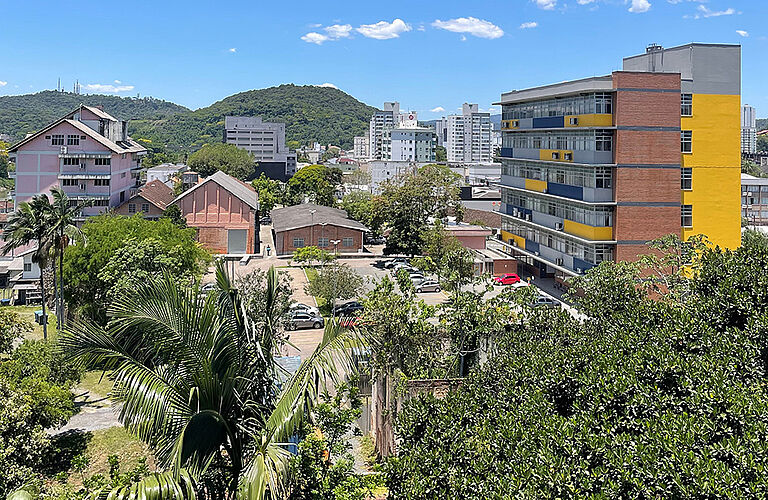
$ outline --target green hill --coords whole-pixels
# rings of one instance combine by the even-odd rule
[[[97,106],[101,105],[107,112],[120,119],[130,119],[161,118],[180,113],[191,112],[188,108],[169,102],[149,97],[141,98],[94,94],[79,94],[51,91],[43,91],[33,94],[6,96],[0,96],[0,133],[10,135],[13,140],[19,140],[28,133],[36,131],[82,104]]]
[[[286,84],[264,89],[246,91],[230,96],[207,107],[183,114],[178,114],[158,119],[134,120],[129,125],[129,131],[134,139],[151,139],[153,147],[164,146],[171,151],[190,151],[198,149],[205,143],[222,141],[224,117],[228,115],[260,116],[266,121],[286,122],[286,140],[306,144],[316,141],[351,148],[354,136],[365,133],[374,108],[335,88]]]

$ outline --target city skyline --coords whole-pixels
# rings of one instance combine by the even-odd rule
[[[768,96],[763,95],[761,55],[768,45],[760,20],[768,13],[768,5],[735,0],[517,0],[513,2],[479,1],[470,6],[459,2],[417,5],[395,2],[377,7],[337,1],[332,12],[324,5],[298,2],[289,19],[277,6],[232,2],[226,12],[215,6],[170,2],[155,5],[137,1],[130,11],[147,13],[139,23],[129,23],[128,35],[105,42],[103,38],[81,38],[71,49],[51,50],[49,40],[73,34],[73,25],[87,31],[99,23],[124,23],[125,10],[86,1],[57,11],[42,4],[29,6],[8,2],[2,7],[10,20],[0,37],[0,44],[6,48],[5,63],[0,72],[0,95],[24,94],[55,88],[59,77],[66,91],[78,80],[83,93],[153,96],[196,109],[242,91],[287,83],[334,86],[377,108],[386,101],[399,100],[403,109],[418,111],[420,119],[428,120],[456,113],[464,102],[478,102],[481,110],[499,114],[499,108],[490,106],[502,92],[571,79],[606,74],[620,67],[622,56],[642,53],[649,42],[671,47],[692,41],[743,44],[742,102],[756,107],[758,117],[768,116]],[[562,44],[563,37],[574,39],[574,44]],[[582,73],[588,67],[595,75]]]

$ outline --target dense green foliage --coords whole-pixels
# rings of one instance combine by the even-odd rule
[[[166,217],[156,221],[149,221],[138,215],[131,217],[103,214],[89,219],[81,228],[88,241],[88,245],[74,245],[67,248],[64,259],[64,295],[70,307],[101,323],[106,322],[106,313],[109,303],[125,291],[153,276],[158,276],[165,270],[175,279],[190,281],[199,275],[210,260],[210,255],[195,242],[195,229],[182,229]]]
[[[142,98],[95,94],[77,94],[66,92],[43,91],[33,94],[6,96],[0,96],[0,133],[8,134],[15,140],[20,140],[28,133],[35,132],[83,104],[94,106],[103,106],[104,110],[116,118],[125,120],[146,119],[157,119],[190,111],[186,108],[170,102],[148,97]]]
[[[693,273],[690,280],[652,278],[639,282],[641,265],[603,263],[574,284],[580,292],[572,296],[589,316],[581,322],[558,310],[529,310],[526,321],[496,329],[489,361],[472,372],[461,388],[441,400],[422,396],[409,401],[398,417],[399,455],[387,464],[389,492],[396,498],[638,498],[756,498],[766,490],[765,468],[768,463],[768,396],[764,382],[768,373],[768,291],[764,270],[768,264],[768,244],[764,236],[747,234],[743,247],[736,250],[704,249],[700,260],[680,273]],[[680,288],[650,299],[637,283],[651,286],[662,281]]]
[[[217,143],[212,144],[206,144],[199,150],[191,154],[188,159],[187,163],[191,170],[195,171],[205,178],[220,170],[229,175],[241,180],[249,180],[254,176],[255,168],[255,161],[250,153],[231,144]]]
[[[258,194],[259,200],[260,214],[269,214],[276,205],[283,202],[286,188],[285,184],[277,180],[269,179],[263,171],[260,176],[252,181],[252,185]]]
[[[348,216],[352,219],[359,221],[371,230],[369,235],[373,236],[377,236],[381,234],[381,229],[384,222],[383,217],[383,213],[380,209],[382,203],[382,199],[366,191],[353,191],[343,196],[339,207],[346,211]]]
[[[333,262],[318,268],[315,276],[306,287],[306,292],[311,295],[322,298],[329,304],[331,308],[335,308],[336,302],[354,298],[360,293],[363,283],[363,278],[350,266],[343,263]]]
[[[367,129],[370,118],[375,109],[360,102],[351,96],[337,89],[313,86],[299,86],[287,84],[269,88],[242,92],[228,97],[209,106],[194,111],[158,119],[135,120],[129,123],[129,133],[135,138],[145,138],[156,144],[166,145],[172,151],[186,151],[199,149],[203,144],[221,142],[224,131],[224,117],[228,115],[235,116],[260,116],[266,121],[284,122],[286,126],[286,141],[297,141],[302,144],[310,144],[316,141],[322,144],[337,144],[344,148],[351,148],[354,136],[363,134]]]
[[[471,250],[466,248],[454,237],[447,233],[444,226],[439,221],[434,225],[425,229],[422,234],[423,247],[422,249],[423,257],[413,258],[413,264],[418,268],[429,273],[435,273],[439,281],[446,289],[451,290],[457,289],[468,282],[474,275],[474,256]]]
[[[335,206],[336,201],[335,194],[342,181],[343,173],[337,168],[318,164],[303,167],[290,178],[287,184],[287,192],[284,197],[283,202],[286,206],[303,203],[307,200],[312,203],[327,206]]]
[[[315,264],[323,264],[329,262],[334,259],[334,255],[323,249],[316,246],[304,246],[296,249],[293,254],[291,260],[299,264],[307,264],[311,266]]]

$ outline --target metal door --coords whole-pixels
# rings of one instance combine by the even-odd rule
[[[247,250],[247,229],[230,229],[228,232],[228,247],[227,254],[246,254]]]

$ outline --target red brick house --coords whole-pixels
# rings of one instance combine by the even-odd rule
[[[361,252],[363,248],[363,236],[365,232],[369,231],[367,227],[357,221],[348,218],[346,211],[334,208],[312,204],[302,204],[283,208],[273,209],[271,213],[277,255],[285,255],[293,253],[297,248],[308,246],[316,246],[331,252],[346,253]]]
[[[131,216],[140,213],[147,219],[156,220],[160,218],[167,207],[173,201],[174,197],[173,189],[165,184],[161,180],[157,179],[142,186],[137,193],[124,203],[115,209],[116,214]]]
[[[260,252],[259,231],[259,208],[258,195],[252,187],[220,171],[215,173],[178,196],[172,203],[178,206],[189,227],[194,227],[198,230],[197,239],[202,245],[214,253],[236,255],[254,254]]]

